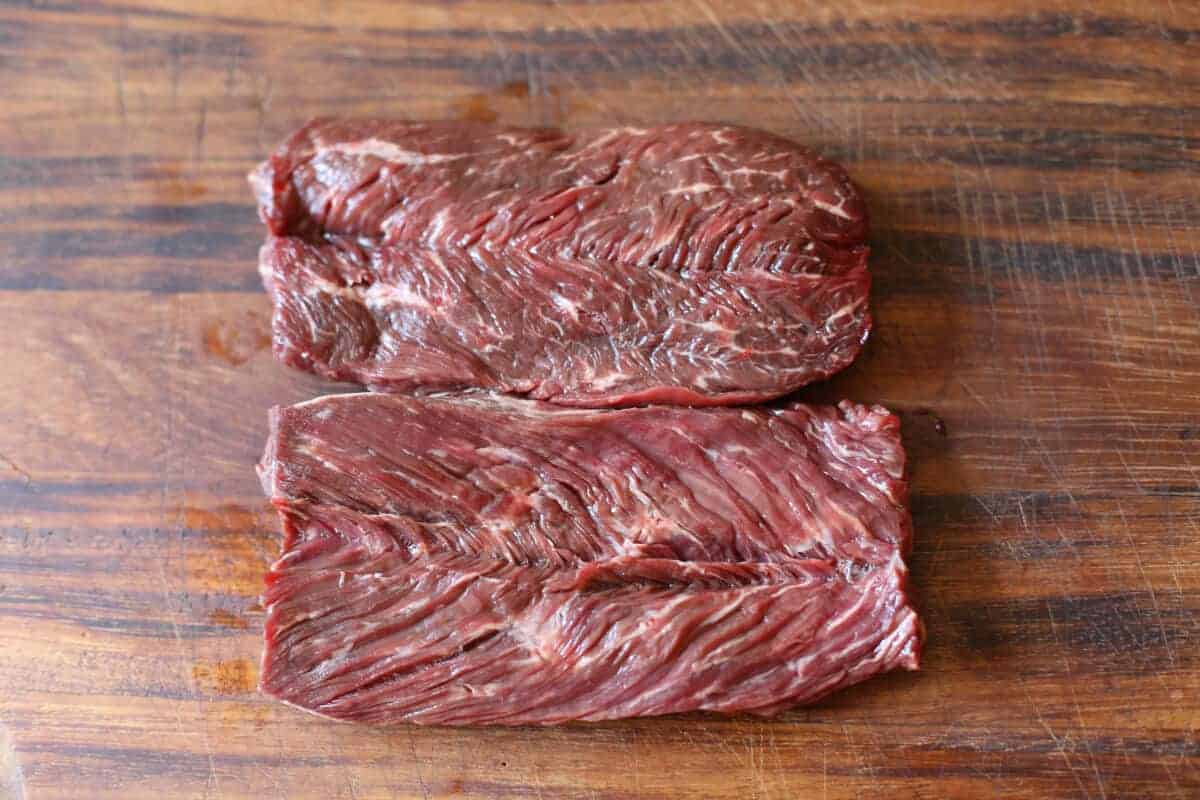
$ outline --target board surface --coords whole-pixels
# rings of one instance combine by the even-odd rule
[[[0,798],[401,798],[1200,797],[1200,156],[1200,11],[1194,3],[861,0],[816,4],[737,1],[432,3],[136,0],[78,3],[68,1],[0,6],[0,416]],[[288,131],[314,114],[375,114],[576,126],[701,118],[755,125],[802,141],[847,164],[872,207],[875,333],[857,365],[801,397],[881,402],[901,412],[912,463],[916,544],[911,566],[930,637],[923,672],[885,676],[773,721],[701,716],[517,730],[367,729],[312,718],[255,694],[263,612],[255,600],[278,537],[254,475],[270,405],[302,400],[330,387],[272,363],[268,303],[254,271],[260,229],[243,175]]]

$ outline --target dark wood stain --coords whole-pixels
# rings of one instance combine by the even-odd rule
[[[498,93],[503,96],[520,100],[527,99],[530,95],[530,84],[526,81],[511,81],[500,87]]]
[[[232,695],[243,694],[253,691],[257,681],[257,669],[250,661],[243,659],[236,659],[227,661],[198,663],[193,666],[192,673],[193,680],[202,691],[223,695]]]
[[[7,87],[0,142],[0,318],[12,334],[0,340],[0,551],[0,794],[31,797],[643,797],[1199,797],[1200,563],[1194,556],[1200,508],[1196,442],[1200,436],[1200,200],[1200,8],[1188,3],[1013,4],[994,0],[886,4],[697,2],[316,3],[282,16],[266,4],[54,1],[0,6],[0,66]],[[913,475],[913,582],[930,636],[923,672],[882,677],[772,721],[702,715],[534,730],[374,729],[336,725],[271,702],[255,693],[264,569],[278,554],[278,530],[253,473],[271,405],[340,390],[286,371],[270,359],[269,307],[254,267],[262,232],[244,174],[291,130],[311,115],[381,115],[575,127],[701,118],[761,126],[843,161],[871,201],[874,332],[862,359],[801,399],[876,401],[900,412]]]
[[[454,117],[465,121],[489,123],[501,119],[501,112],[494,106],[512,107],[517,108],[525,105],[530,100],[530,84],[526,81],[511,81],[490,92],[475,92],[455,104]],[[550,86],[543,89],[544,93],[557,102],[560,92],[557,87]]]
[[[924,408],[915,410],[914,414],[920,417],[924,417],[931,420],[932,426],[936,433],[943,437],[947,435],[947,427],[945,421],[931,410]]]
[[[204,183],[188,178],[186,171],[182,165],[175,163],[163,164],[160,170],[161,179],[156,183],[156,197],[165,205],[183,202],[192,202],[208,193],[208,188]]]
[[[248,313],[240,318],[232,320],[217,320],[206,325],[203,331],[203,343],[205,351],[211,355],[233,366],[241,366],[257,353],[270,348],[271,342],[267,321],[258,315]]]
[[[246,630],[249,626],[248,621],[242,617],[232,612],[222,609],[217,609],[210,612],[207,616],[208,623],[238,630]]]
[[[482,93],[475,93],[467,97],[461,104],[457,113],[457,118],[467,121],[488,123],[496,121],[499,117],[499,113],[491,107],[489,95]]]
[[[190,530],[210,532],[245,532],[260,523],[259,510],[234,503],[223,503],[213,507],[185,506],[181,508],[184,527]]]

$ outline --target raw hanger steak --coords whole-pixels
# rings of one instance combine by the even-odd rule
[[[702,710],[769,714],[894,668],[917,668],[921,627],[907,597],[904,558],[911,535],[897,418],[879,407],[786,405],[775,409],[688,409],[566,410],[539,402],[485,395],[422,398],[360,393],[326,397],[274,411],[260,475],[285,524],[284,553],[268,574],[266,639],[261,681],[266,693],[310,711],[346,720],[443,724],[541,724]]]
[[[777,397],[848,366],[869,333],[866,215],[863,201],[842,168],[785,139],[753,129],[697,123],[574,132],[477,124],[317,120],[300,129],[250,175],[269,236],[260,253],[260,273],[274,303],[274,351],[286,364],[392,392],[484,388],[575,406],[599,407],[652,403],[707,405],[750,403]]]

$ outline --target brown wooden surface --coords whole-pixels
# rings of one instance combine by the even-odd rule
[[[0,6],[0,489],[0,798],[720,797],[1200,797],[1200,329],[1200,10],[1194,2],[849,1],[812,5],[757,1],[435,3],[135,0],[112,3],[49,0]],[[887,676],[771,722],[698,716],[537,730],[372,730],[319,721],[254,694],[262,613],[255,599],[277,536],[253,474],[270,405],[312,396],[322,385],[274,364],[267,349],[268,304],[253,270],[260,233],[243,175],[286,131],[316,113],[454,117],[568,125],[705,118],[751,124],[800,139],[845,162],[869,195],[873,212],[876,332],[862,360],[808,398],[880,401],[902,411],[913,467],[917,543],[912,563],[930,638],[923,672]]]

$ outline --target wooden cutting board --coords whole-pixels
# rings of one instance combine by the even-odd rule
[[[1015,2],[1008,0],[802,3],[728,1],[433,3],[137,0],[6,4],[0,12],[0,636],[0,798],[223,798],[534,797],[539,798],[1200,797],[1200,318],[1200,10],[1190,2]],[[261,575],[277,549],[276,527],[253,476],[270,405],[308,398],[329,387],[275,365],[268,350],[268,304],[254,273],[260,230],[243,176],[287,131],[312,114],[381,114],[575,126],[703,118],[755,125],[807,142],[848,165],[872,202],[875,335],[855,367],[804,397],[882,402],[901,412],[912,463],[917,544],[911,563],[930,637],[923,672],[885,676],[773,721],[702,716],[519,730],[363,729],[313,718],[256,695]]]

